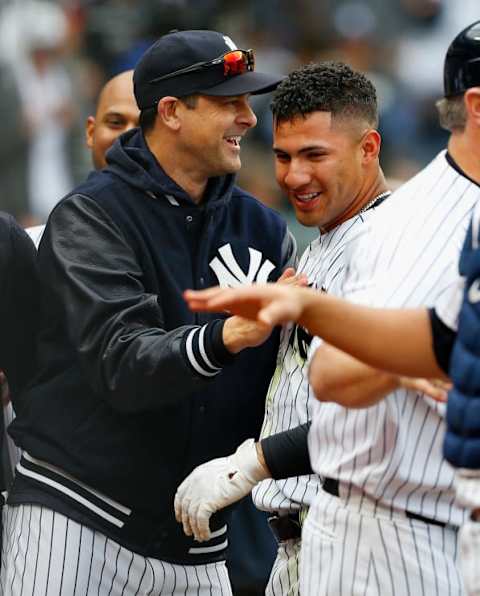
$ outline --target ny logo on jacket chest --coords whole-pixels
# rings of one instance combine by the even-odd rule
[[[237,287],[243,284],[250,284],[254,282],[263,283],[267,282],[268,277],[275,267],[271,261],[263,258],[263,254],[259,251],[251,247],[248,247],[249,257],[248,269],[246,273],[235,257],[229,242],[218,249],[219,256],[215,256],[209,264],[216,276],[221,287]]]

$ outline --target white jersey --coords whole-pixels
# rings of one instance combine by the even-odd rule
[[[465,279],[458,271],[457,278],[443,294],[435,304],[435,311],[437,315],[448,328],[455,332],[458,332],[458,321],[463,301],[465,289]],[[479,250],[478,240],[480,227],[480,200],[473,210],[471,222],[472,230],[472,236],[471,241],[473,250]],[[476,301],[476,295],[473,298],[469,297],[470,301]]]
[[[261,434],[262,438],[290,429],[305,423],[311,419],[313,395],[311,398],[307,372],[307,359],[309,347],[312,338],[304,328],[290,324],[283,327],[280,342],[275,372],[272,378],[266,398],[265,416]],[[344,252],[359,236],[365,221],[375,209],[369,209],[315,239],[304,252],[299,262],[298,271],[306,274],[311,287],[334,294],[339,294],[342,287],[345,271]],[[310,504],[320,488],[319,479],[316,475],[308,475],[279,481],[270,479],[261,482],[253,491],[254,504],[260,509],[272,511],[291,511]]]
[[[345,503],[361,508],[365,499],[358,499],[359,493],[392,510],[402,510],[459,526],[464,518],[464,510],[455,504],[453,468],[442,457],[445,405],[437,403],[424,395],[398,388],[376,405],[366,409],[347,409],[332,403],[315,403],[312,426],[309,437],[309,447],[313,468],[320,476],[339,479]],[[447,152],[441,152],[426,168],[392,195],[385,205],[370,218],[367,231],[358,242],[356,252],[349,257],[349,271],[346,277],[343,291],[346,298],[375,306],[390,307],[408,307],[431,306],[458,280],[458,261],[473,207],[480,198],[480,188],[459,172]],[[318,340],[313,340],[313,351]]]

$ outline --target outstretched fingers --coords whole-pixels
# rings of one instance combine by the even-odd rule
[[[183,294],[185,300],[192,311],[212,311],[211,304],[212,300],[223,294],[224,289],[220,287],[215,287],[204,290],[186,290]]]
[[[194,311],[211,312],[218,312],[227,311],[231,314],[242,316],[253,320],[257,320],[257,314],[261,307],[261,297],[256,294],[256,286],[243,286],[235,289],[227,288],[213,288],[198,291],[188,290],[184,292],[184,297],[190,309]]]
[[[264,284],[245,285],[237,288],[211,288],[207,290],[197,291],[188,290],[183,294],[191,310],[214,312],[227,311],[231,314],[238,315],[245,318],[261,322],[269,326],[297,320],[302,310],[302,295],[298,293],[306,282],[304,276],[291,276],[287,275],[281,283],[274,284],[270,283]]]

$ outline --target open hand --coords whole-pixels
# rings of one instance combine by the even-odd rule
[[[259,284],[234,288],[224,288],[216,287],[198,291],[188,290],[184,293],[184,297],[188,304],[190,309],[194,311],[211,312],[227,311],[233,314],[271,326],[297,320],[303,312],[303,299],[309,290],[305,288],[294,287],[284,284],[278,283],[276,284]]]

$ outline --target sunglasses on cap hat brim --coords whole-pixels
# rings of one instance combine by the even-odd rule
[[[151,89],[147,94],[150,98],[142,103],[141,109],[149,106],[154,107],[162,97],[168,96],[183,97],[187,95],[196,94],[219,96],[230,96],[267,93],[274,90],[284,77],[255,72],[255,60],[253,50],[240,50],[236,49],[225,53],[209,61],[199,62],[149,80],[146,86]]]
[[[226,78],[254,71],[255,61],[254,53],[252,49],[246,50],[240,50],[236,49],[226,53],[210,61],[200,62],[152,79],[148,84],[155,84],[161,81],[167,80],[188,73],[198,72],[213,67],[217,68],[220,67],[223,69],[223,76]]]

